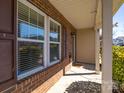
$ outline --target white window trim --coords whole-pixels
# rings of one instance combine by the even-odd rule
[[[59,41],[60,42],[55,42],[51,41],[48,43],[59,44],[60,46],[61,42]]]
[[[32,9],[41,15],[44,16],[44,40],[40,40],[30,39],[19,38],[18,35],[18,31],[17,34],[17,51],[18,49],[18,41],[27,41],[32,42],[43,43],[44,45],[44,55],[43,53],[44,57],[47,57],[46,56],[45,52],[46,50],[46,45],[45,47],[46,37],[45,39],[46,35],[46,31],[47,33],[46,28],[46,19],[47,21],[46,16],[48,16],[36,7],[30,3],[26,0],[17,0],[22,3],[28,7]],[[18,69],[17,72],[17,80],[20,80],[33,74],[34,74],[39,71],[44,70],[42,69],[46,68],[45,62],[46,62],[45,58],[44,59],[44,66],[41,65],[40,67],[37,67],[33,69],[22,74],[18,75]],[[21,20],[19,19],[18,18],[18,10],[17,12],[17,22],[18,24],[18,20]],[[18,68],[18,62],[17,63],[17,70]],[[17,29],[18,29],[18,25],[17,24]],[[18,60],[18,56],[17,56],[17,60]],[[18,1],[17,4],[18,6]],[[26,23],[28,23],[27,21]],[[18,51],[17,54],[18,55]]]
[[[49,16],[48,25],[49,29],[48,30],[48,48],[49,46],[48,51],[48,60],[49,58],[48,65],[50,66],[57,63],[61,61],[61,24],[50,17]],[[60,41],[58,42],[50,41],[50,21],[51,21],[55,23],[60,26]],[[59,60],[54,61],[50,62],[50,43],[55,44],[59,44]]]
[[[19,41],[23,41],[27,42],[25,41],[29,42],[33,42],[40,43],[44,43],[46,41],[41,40],[29,39],[21,38],[16,39]]]

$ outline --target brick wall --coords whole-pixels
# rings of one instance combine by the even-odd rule
[[[70,54],[72,50],[71,51],[72,45],[71,36],[71,32],[76,31],[74,27],[66,20],[62,14],[57,11],[58,10],[54,8],[48,0],[28,0],[28,1],[36,6],[44,12],[49,16],[52,17],[52,18],[60,23],[61,23],[61,25],[65,27],[67,32],[67,46],[66,46],[67,57],[63,59],[63,61],[53,65],[41,71],[20,81],[17,81],[16,85],[15,85],[8,89],[2,92],[5,93],[32,93],[30,92],[35,93],[46,93],[48,89],[56,83],[63,75],[69,68],[70,70],[71,65],[71,61],[69,57],[69,53]]]
[[[46,93],[48,90],[50,88],[63,76],[66,71],[70,69],[71,65],[71,63],[68,58],[66,59],[62,62],[56,64],[48,68],[43,70],[43,71],[36,73],[36,74],[29,77],[23,80],[17,82],[17,84],[8,89],[2,92],[5,93],[32,93],[30,92],[35,93]]]
[[[67,69],[67,66],[72,63],[69,62],[69,59],[67,59],[62,62],[54,65],[44,70],[40,73],[35,74],[28,78],[19,82],[18,83],[15,88],[12,92],[13,93],[32,93],[30,92],[35,93],[46,93],[48,89],[56,83],[63,75],[65,71],[63,70]]]

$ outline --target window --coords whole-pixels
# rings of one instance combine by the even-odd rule
[[[17,60],[18,58],[17,69],[17,74],[18,80],[19,80],[26,77],[31,75],[43,69],[60,61],[61,57],[61,25],[57,22],[52,19],[47,17],[47,15],[43,13],[38,9],[27,1],[25,0],[18,0],[18,27],[17,31],[18,36],[17,40],[18,48],[18,55]],[[49,23],[49,24],[46,23],[50,22]]]
[[[45,24],[44,19],[45,19],[43,14],[42,16],[42,14],[38,12],[33,10],[32,8],[27,6],[23,3],[22,2],[18,2],[18,69],[17,73],[18,71],[18,76],[20,76],[26,73],[27,74],[31,71],[35,69],[40,68],[43,66],[44,66],[44,34],[45,36],[44,31],[45,33],[44,28],[44,22]]]
[[[60,32],[61,28],[60,24],[55,21],[52,19],[50,19],[50,31],[49,35],[50,43],[50,63],[54,63],[60,61],[61,55],[61,43],[60,38],[61,40],[60,36],[62,36],[60,34],[61,30]]]

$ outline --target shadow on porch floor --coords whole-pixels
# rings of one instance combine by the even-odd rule
[[[47,93],[102,93],[100,92],[101,82],[101,72],[99,75],[95,73],[95,70],[91,69],[87,69],[93,67],[93,65],[85,64],[86,65],[78,66],[72,66],[72,68],[64,75],[66,76],[64,76],[52,87],[51,87]]]

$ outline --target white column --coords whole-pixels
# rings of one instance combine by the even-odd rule
[[[99,56],[100,48],[100,38],[99,29],[95,29],[95,69],[97,74],[99,74],[100,70]]]
[[[48,38],[49,36],[48,35],[49,31],[48,33],[49,29],[49,21],[48,23],[49,18],[46,14],[45,19],[45,42],[47,43],[44,43],[44,66],[46,67],[50,66],[48,65],[49,63],[49,58],[48,60],[49,56],[48,49],[49,48],[48,45],[49,45],[48,40],[49,42]]]
[[[103,47],[102,50],[103,48],[102,60],[103,58],[102,63],[102,93],[112,93],[112,1],[114,0],[102,0],[102,8],[103,12],[102,16],[103,26]]]

